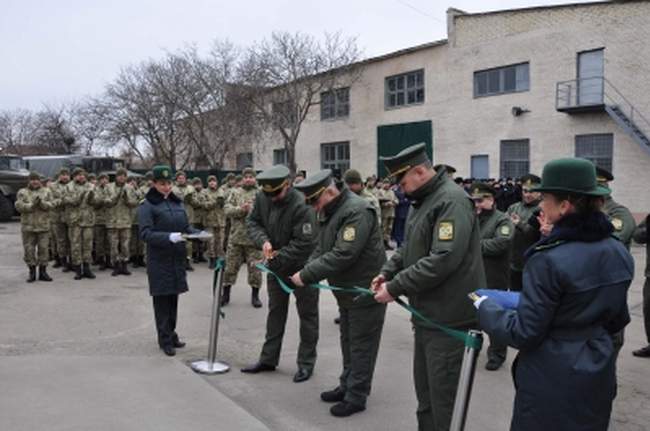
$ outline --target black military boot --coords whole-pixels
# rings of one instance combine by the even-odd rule
[[[128,270],[127,263],[126,261],[122,261],[121,264],[121,266],[120,273],[124,275],[129,276],[133,274]]]
[[[39,268],[39,275],[38,279],[41,281],[51,282],[53,280],[52,279],[46,271],[46,265],[40,265]]]
[[[194,268],[192,266],[189,258],[187,258],[186,261],[186,271],[194,271]]]
[[[36,279],[36,266],[32,265],[30,265],[29,268],[29,276],[27,280],[25,280],[29,283],[31,283],[35,281]]]
[[[89,263],[83,263],[83,276],[90,279],[95,279],[96,277],[92,272]]]
[[[146,260],[144,255],[143,255],[139,257],[140,259],[141,266],[143,267],[143,268],[147,266],[146,264]]]
[[[98,270],[101,271],[102,271],[106,270],[107,266],[106,265],[106,257],[100,257],[99,260],[99,266]]]
[[[120,272],[121,267],[121,263],[120,261],[117,261],[113,262],[113,270],[111,274],[111,276],[117,276],[121,274],[121,270]]]
[[[83,277],[82,269],[81,265],[75,265],[74,268],[75,273],[74,280],[81,280]]]
[[[132,264],[133,268],[137,268],[140,266],[139,261],[137,256],[132,256],[129,261]]]
[[[56,255],[54,261],[55,259],[55,263],[53,264],[53,268],[58,268],[62,266],[61,260],[62,260],[60,256]]]
[[[259,298],[259,288],[252,288],[251,303],[254,308],[261,308],[262,304]]]
[[[62,265],[63,267],[62,272],[67,273],[67,272],[71,272],[73,269],[73,267],[70,258],[66,257],[63,257],[62,260]]]
[[[231,285],[224,285],[221,297],[221,306],[226,306],[230,301],[230,299]]]
[[[106,268],[109,269],[114,269],[114,265],[109,256],[107,256],[106,259]]]

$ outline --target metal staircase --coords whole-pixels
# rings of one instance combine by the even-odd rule
[[[590,112],[605,112],[650,155],[650,121],[630,103],[616,87],[604,77],[593,77],[560,82],[556,85],[556,111],[574,114]]]

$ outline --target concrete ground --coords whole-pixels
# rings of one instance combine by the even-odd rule
[[[178,332],[188,345],[173,358],[166,358],[156,345],[152,306],[143,269],[134,270],[132,277],[111,277],[109,272],[98,272],[96,280],[73,281],[72,275],[51,269],[55,282],[26,284],[18,222],[0,224],[0,383],[0,429],[7,430],[263,430],[415,430],[415,400],[411,375],[412,337],[407,314],[395,304],[389,307],[371,395],[366,411],[345,419],[331,417],[327,405],[319,400],[319,392],[336,387],[340,366],[338,327],[331,322],[337,313],[334,299],[328,291],[321,295],[321,327],[316,370],[311,380],[298,384],[292,383],[297,345],[297,322],[295,308],[290,313],[279,371],[255,376],[240,374],[239,369],[257,359],[264,335],[266,308],[252,309],[243,270],[221,326],[217,357],[233,366],[229,373],[210,377],[195,374],[185,365],[206,356],[211,304],[211,272],[204,265],[189,275],[190,292],[180,297]],[[650,360],[633,358],[630,351],[644,344],[641,309],[641,292],[645,249],[636,246],[633,250],[638,272],[629,296],[632,319],[618,365],[619,391],[614,408],[614,428],[618,431],[646,430],[650,421]],[[514,393],[509,368],[515,352],[510,352],[507,365],[495,373],[484,371],[485,355],[480,356],[466,430],[497,431],[508,429]]]

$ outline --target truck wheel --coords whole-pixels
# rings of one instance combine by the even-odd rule
[[[14,208],[11,201],[0,193],[0,222],[10,221],[14,213]]]

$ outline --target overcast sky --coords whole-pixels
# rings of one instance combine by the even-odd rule
[[[528,0],[332,0],[327,1],[295,0],[231,0],[227,1],[183,0],[0,0],[0,109],[28,108],[39,109],[43,103],[57,104],[100,93],[105,83],[111,80],[123,66],[161,55],[164,50],[174,51],[188,43],[195,43],[204,50],[214,38],[226,38],[237,44],[244,45],[265,37],[275,30],[298,31],[320,36],[326,31],[340,31],[347,36],[356,36],[365,56],[372,56],[446,37],[446,8],[453,7],[472,12],[582,1]]]

